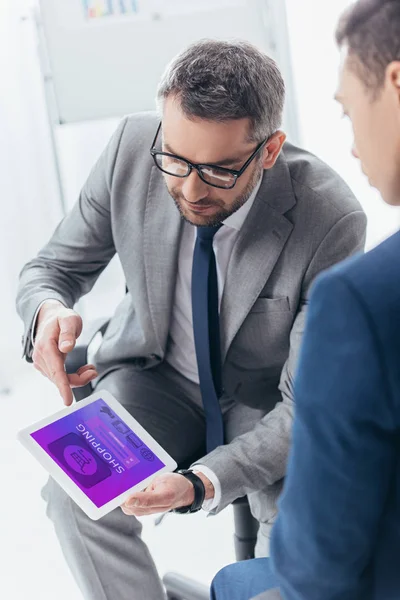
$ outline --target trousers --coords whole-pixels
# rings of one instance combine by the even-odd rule
[[[41,493],[47,504],[47,515],[52,521],[66,561],[83,595],[86,600],[164,600],[165,596],[161,581],[150,553],[141,536],[142,525],[135,517],[125,515],[119,507],[98,521],[90,520],[51,477]],[[187,465],[205,454],[205,421],[199,386],[185,378],[165,362],[152,369],[139,371],[130,366],[116,369],[99,380],[96,388],[108,390],[180,465]],[[227,442],[253,428],[263,415],[262,411],[236,404],[232,399],[223,396],[220,400]],[[257,556],[268,556],[270,523],[262,523],[257,546]],[[256,519],[261,520],[259,513],[263,504],[263,494],[260,490],[249,497],[251,509]]]

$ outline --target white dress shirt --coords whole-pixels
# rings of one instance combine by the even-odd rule
[[[185,221],[183,228],[178,259],[178,268],[174,300],[172,311],[167,350],[165,360],[184,377],[198,384],[199,379],[194,339],[192,313],[191,290],[191,276],[194,250],[196,239],[196,228]],[[223,222],[223,227],[216,232],[213,242],[213,246],[216,261],[218,284],[219,305],[220,307],[228,265],[233,247],[239,232],[253,204],[261,184],[261,177],[248,201],[238,210]],[[214,498],[203,503],[203,510],[211,511],[220,504],[221,490],[219,481],[215,474],[206,466],[197,464],[194,470],[201,472],[210,480],[214,487],[215,493]]]

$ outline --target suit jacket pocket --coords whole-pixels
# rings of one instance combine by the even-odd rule
[[[266,369],[275,371],[282,368],[289,352],[289,339],[294,317],[287,297],[271,298],[259,297],[256,301],[243,323],[232,343],[227,356],[227,362],[242,371],[250,369],[254,376],[257,369]]]
[[[289,297],[269,298],[263,297],[259,297],[255,302],[250,312],[251,313],[277,312],[290,311]]]

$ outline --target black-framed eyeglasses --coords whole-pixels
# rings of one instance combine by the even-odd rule
[[[234,170],[222,167],[212,164],[195,164],[179,156],[157,150],[155,146],[162,124],[160,123],[151,147],[150,152],[158,169],[169,175],[181,178],[185,178],[189,176],[194,168],[203,182],[215,188],[230,190],[235,186],[238,179],[246,170],[270,138],[267,138],[259,144],[253,153],[241,168],[240,170]]]

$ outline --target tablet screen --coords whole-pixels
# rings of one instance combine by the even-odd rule
[[[99,399],[30,434],[31,436],[51,458],[97,507],[102,506],[163,468],[164,464],[132,430],[109,406],[103,399]]]

